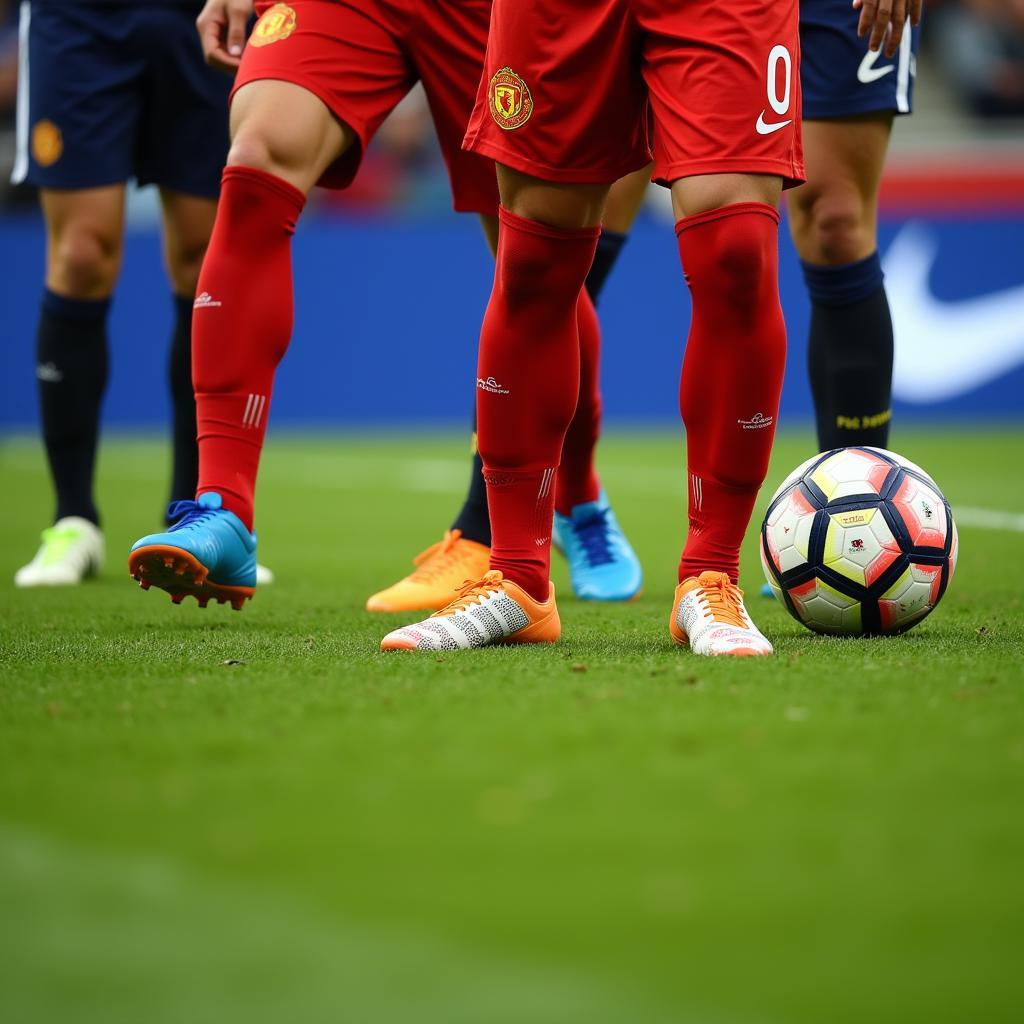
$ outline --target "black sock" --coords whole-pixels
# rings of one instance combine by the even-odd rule
[[[56,519],[77,515],[99,525],[99,516],[93,498],[93,477],[100,422],[100,413],[108,372],[106,325],[109,300],[76,300],[60,296],[46,289],[43,294],[37,336],[37,375],[44,445],[56,493]]]
[[[585,286],[595,306],[598,304],[598,300],[608,276],[617,259],[620,252],[628,237],[626,234],[603,229],[599,238],[593,264],[585,282]]]
[[[461,531],[463,537],[487,546],[492,543],[485,482],[483,478],[483,465],[476,446],[476,420],[473,416],[473,450],[471,474],[468,492],[463,505],[452,527]],[[611,270],[627,238],[625,234],[603,230],[599,239],[594,261],[585,283],[588,292],[595,305]]]
[[[175,295],[174,299],[175,321],[172,333],[168,367],[172,409],[173,460],[170,501],[194,499],[198,480],[198,450],[196,436],[196,408],[191,372],[191,327],[194,298]]]
[[[483,467],[476,443],[476,421],[474,413],[471,478],[468,491],[462,507],[452,527],[461,531],[463,537],[489,547],[491,543],[491,536],[486,487],[483,475]]]
[[[887,447],[891,414],[891,394],[893,355],[893,328],[878,252],[863,260],[842,266],[818,266],[801,262],[812,305],[808,355],[808,367],[815,407],[819,450],[858,445]]]

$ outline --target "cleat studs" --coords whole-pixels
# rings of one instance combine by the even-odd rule
[[[150,581],[145,579],[141,579],[136,577],[139,581],[139,587],[145,591],[150,589],[151,585]]]
[[[205,597],[201,598],[197,597],[197,602],[199,607],[203,609],[207,607],[209,602],[209,598]]]
[[[170,594],[173,605],[181,605],[185,595],[181,593]]]
[[[237,611],[241,611],[243,607],[245,601],[245,597],[240,597],[231,599],[231,603],[233,610]]]

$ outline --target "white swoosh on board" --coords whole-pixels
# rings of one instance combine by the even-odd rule
[[[941,402],[971,391],[1002,376],[1024,363],[1024,285],[967,299],[948,301],[936,298],[930,286],[930,277],[938,249],[937,239],[920,224],[910,223],[894,238],[883,259],[887,292],[893,317],[896,339],[893,388],[894,397],[913,403]]]

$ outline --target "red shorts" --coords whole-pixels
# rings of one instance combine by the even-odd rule
[[[797,0],[494,0],[485,70],[463,146],[534,177],[556,182],[609,183],[655,159],[654,179],[666,183],[690,175],[731,172],[779,175],[791,186],[803,180]]]
[[[245,48],[233,91],[254,80],[275,79],[297,84],[319,97],[337,118],[352,129],[360,142],[327,170],[319,184],[332,188],[348,187],[357,172],[363,152],[382,122],[418,80],[423,83],[451,182],[454,207],[460,211],[496,214],[498,200],[493,161],[461,149],[461,143],[478,90],[492,2],[488,0],[292,0],[287,4],[264,1],[255,3],[260,16]]]

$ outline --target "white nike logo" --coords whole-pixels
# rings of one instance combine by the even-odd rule
[[[912,223],[903,228],[886,251],[883,264],[896,337],[893,390],[896,398],[919,403],[943,401],[969,392],[996,379],[1024,363],[1024,285],[973,298],[951,301],[937,300],[928,282],[938,249],[937,242],[922,225]]]
[[[769,123],[764,120],[764,110],[759,115],[756,125],[757,132],[762,135],[769,135],[793,123],[791,119],[780,122]]]
[[[895,65],[891,64],[881,68],[875,68],[875,63],[881,55],[881,50],[875,51],[868,50],[858,67],[857,76],[859,81],[863,84],[869,84],[880,79],[894,70]]]

